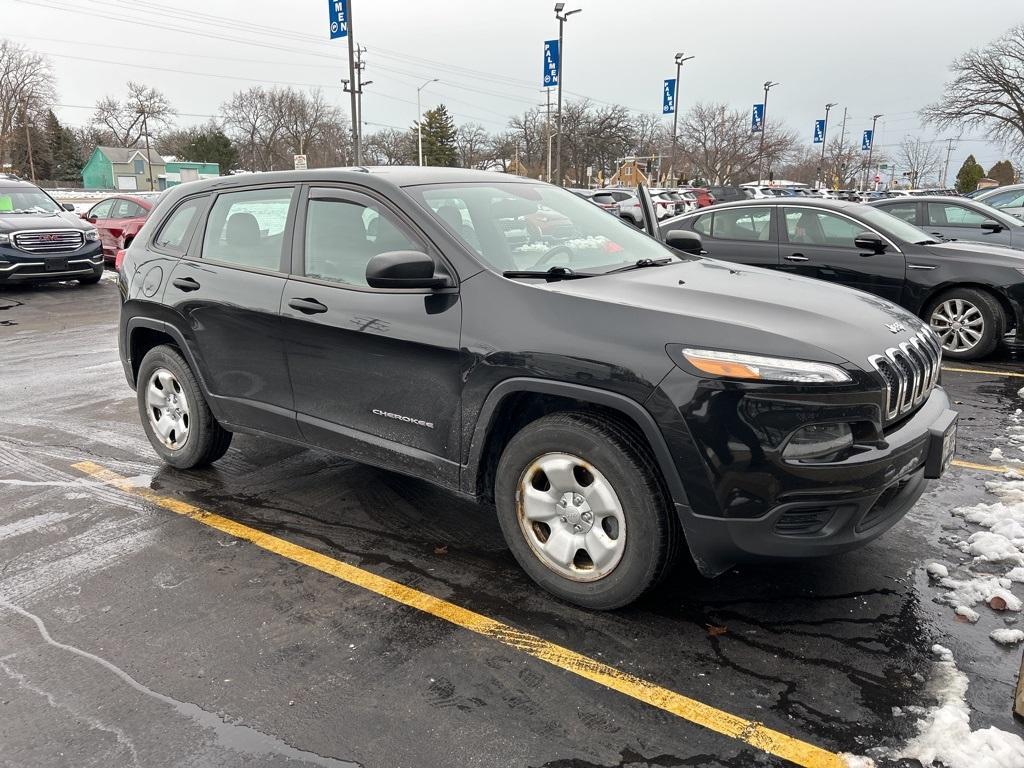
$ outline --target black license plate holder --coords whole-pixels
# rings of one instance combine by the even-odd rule
[[[68,268],[68,260],[64,258],[62,259],[47,259],[45,262],[45,271],[50,272],[55,272],[66,271]]]
[[[925,477],[929,479],[938,479],[947,471],[953,459],[956,449],[958,413],[947,409],[929,429],[929,445],[925,468]]]

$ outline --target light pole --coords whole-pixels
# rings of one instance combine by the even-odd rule
[[[763,168],[763,154],[764,144],[767,122],[767,104],[770,89],[780,84],[778,82],[766,81],[764,84],[764,96],[762,116],[761,133],[758,154],[758,177],[757,182],[760,187]]]
[[[673,125],[671,151],[669,174],[673,181],[672,187],[677,185],[674,182],[675,178],[674,163],[676,154],[677,140],[677,131],[679,107],[678,101],[679,83],[682,63],[688,60],[695,58],[695,56],[686,56],[682,53],[676,53],[674,58],[677,69],[677,75],[675,81],[673,100]]]
[[[871,166],[873,154],[873,149],[875,141],[875,132],[877,120],[884,115],[880,114],[874,114],[873,119],[871,133],[871,141],[869,147],[869,154],[867,162],[867,167],[865,177],[864,189],[867,190],[868,186],[868,178],[871,172]]]
[[[417,88],[417,105],[418,113],[417,122],[418,144],[418,165],[423,167],[422,132],[422,120],[423,118],[421,106],[421,90],[431,83],[435,82],[439,82],[439,78],[431,78]]]
[[[573,14],[580,12],[583,9],[577,9],[563,13],[565,2],[557,2],[554,6],[554,11],[559,23],[559,52],[558,75],[557,109],[556,116],[557,121],[556,128],[556,185],[563,186],[562,165],[562,87],[564,64],[563,26],[566,20]]]
[[[821,185],[822,173],[823,175],[827,140],[827,133],[829,114],[831,108],[838,105],[835,103],[827,103],[825,106],[825,116],[822,135],[822,147],[821,158],[819,166],[818,178],[816,182],[816,187],[820,189]]]

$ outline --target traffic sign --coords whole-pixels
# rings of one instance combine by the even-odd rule
[[[673,78],[664,80],[663,95],[663,114],[672,114],[675,110],[675,98],[676,80]]]
[[[307,170],[307,155],[303,154],[297,154],[293,155],[294,169],[297,170]]]
[[[348,33],[348,0],[328,0],[329,10],[329,21],[330,39],[346,37]]]
[[[869,129],[864,130],[862,140],[862,151],[867,151],[871,149],[873,140],[873,130]]]
[[[824,139],[825,127],[825,120],[820,119],[815,121],[813,137],[813,144],[822,143]]]
[[[876,174],[874,178],[875,183],[879,183],[881,180],[881,176]]]
[[[752,133],[761,132],[763,128],[764,108],[764,103],[760,104],[754,104],[752,114],[752,126],[751,131]]]
[[[560,65],[560,49],[558,40],[550,40],[544,42],[544,56],[543,87],[557,86],[559,77]]]

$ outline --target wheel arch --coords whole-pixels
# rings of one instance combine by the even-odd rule
[[[1008,331],[1010,327],[1017,324],[1019,317],[1008,297],[1000,291],[987,284],[965,281],[947,283],[934,288],[926,295],[921,303],[917,314],[927,323],[929,319],[926,315],[929,308],[936,299],[943,294],[955,289],[969,289],[982,292],[993,297],[1003,310],[1007,325],[1003,332]]]
[[[689,506],[682,482],[664,438],[654,419],[641,403],[618,393],[571,383],[517,377],[500,382],[488,394],[480,411],[468,449],[467,461],[462,470],[461,490],[481,498],[493,498],[494,480],[498,458],[509,439],[525,425],[549,413],[574,410],[596,410],[619,422],[636,434],[650,451],[664,484],[674,503]]]
[[[131,376],[130,383],[133,387],[137,385],[139,367],[145,354],[155,347],[165,344],[175,347],[185,359],[196,378],[205,396],[209,399],[209,391],[184,336],[173,324],[153,318],[137,316],[128,321],[126,331],[126,344],[127,361],[131,365],[126,367]]]

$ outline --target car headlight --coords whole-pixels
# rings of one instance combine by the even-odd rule
[[[92,241],[94,242],[99,240],[99,234],[97,229],[93,228],[85,231],[85,237],[86,241]]]
[[[757,381],[811,383],[843,383],[852,381],[850,375],[838,366],[818,362],[703,349],[683,348],[681,352],[686,361],[702,372],[725,378]]]

